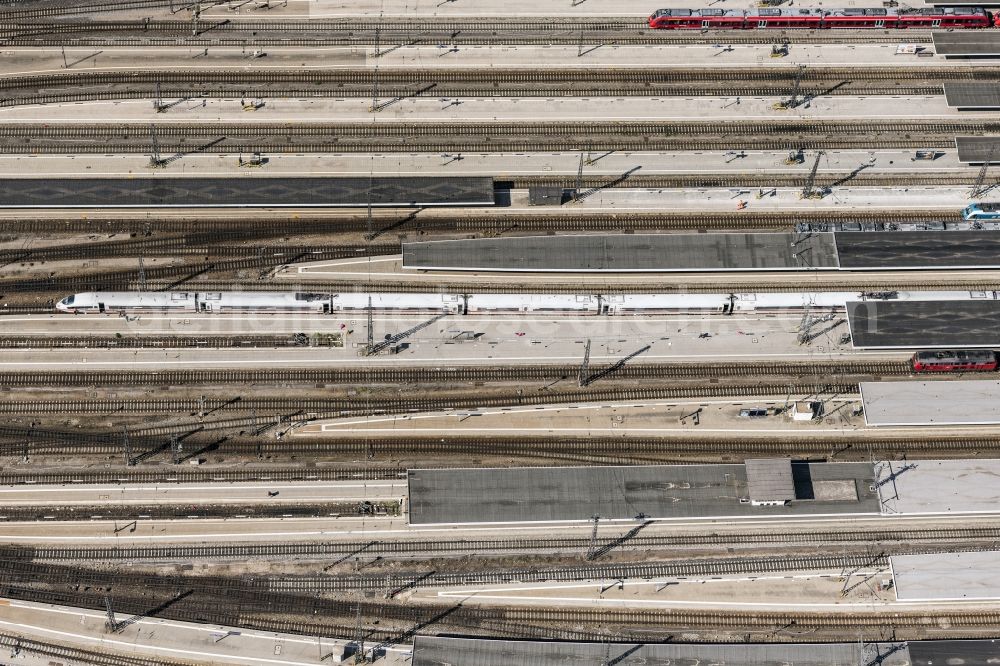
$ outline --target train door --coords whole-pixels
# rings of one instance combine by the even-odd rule
[[[875,27],[877,28],[881,28],[885,27],[885,21],[884,19],[880,19],[875,21]]]
[[[701,28],[704,29],[708,29],[712,26],[710,20],[704,19],[701,22]]]
[[[766,19],[759,19],[757,23],[757,27],[760,28],[766,28],[768,24]]]
[[[211,312],[212,310],[212,304],[207,302],[201,301],[200,304],[201,308],[200,308],[202,312]]]
[[[106,312],[106,308],[105,303],[101,302],[98,303],[98,308],[100,313],[104,313]]]
[[[931,28],[932,27],[936,28],[941,26],[941,19],[933,19]]]

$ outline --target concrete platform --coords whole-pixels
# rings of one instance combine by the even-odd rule
[[[224,176],[229,178],[276,177],[366,177],[469,176],[494,177],[498,180],[523,175],[563,176],[575,180],[579,165],[580,152],[555,152],[434,154],[430,153],[408,153],[267,155],[268,163],[260,169],[240,167],[238,154],[218,155],[190,154],[172,163],[166,170],[150,168],[147,155],[0,155],[0,177],[19,178],[34,174],[58,178],[91,176],[150,177]],[[644,175],[690,173],[715,177],[726,174],[748,175],[763,172],[795,175],[807,179],[811,166],[809,159],[800,164],[786,165],[787,151],[716,151],[694,152],[668,151],[658,152],[610,152],[593,154],[591,164],[585,165],[584,176],[605,176],[609,182],[634,169]],[[829,151],[821,159],[818,173],[822,175],[847,174],[865,164],[865,173],[966,175],[971,184],[979,171],[958,161],[956,149],[938,151],[935,160],[914,160],[914,151],[894,150],[868,152],[855,150]],[[757,191],[743,190],[751,208],[768,205],[772,197],[756,198]],[[798,199],[799,188],[794,197],[782,198],[782,206],[818,205],[822,201]],[[968,204],[968,197],[955,198],[950,208],[957,210]],[[735,207],[734,190],[725,189],[728,208]],[[852,189],[849,183],[837,189],[827,202]],[[562,210],[587,204],[587,200],[562,206]]]
[[[412,666],[442,666],[446,664],[460,664],[464,666],[505,666],[511,664],[530,664],[534,666],[579,666],[599,664],[608,656],[619,666],[670,666],[676,664],[732,664],[742,666],[855,666],[869,663],[876,654],[887,655],[877,662],[882,666],[911,666],[905,645],[891,644],[865,645],[864,650],[856,643],[796,645],[711,645],[643,644],[610,643],[583,643],[512,641],[417,636],[414,643]]]
[[[912,348],[937,349],[995,347],[1000,346],[1000,303],[995,292],[974,292],[974,299],[962,301],[851,301],[847,303],[847,314],[854,347],[873,349]]]
[[[992,379],[965,379],[958,381],[940,380],[925,381],[864,382],[860,384],[866,421],[870,426],[984,425],[1000,423],[1000,382]]]
[[[984,551],[892,556],[890,560],[892,568],[897,600],[909,602],[980,601],[1000,601],[1000,551]],[[944,663],[963,663],[947,659]]]
[[[604,271],[622,272],[766,270],[808,270],[837,268],[837,259],[832,234],[812,234],[749,233],[745,234],[645,234],[541,236],[424,242],[403,244],[403,268],[408,269],[433,270],[472,270],[545,272]]]
[[[401,255],[385,255],[378,258],[307,262],[285,266],[274,273],[274,278],[298,289],[310,283],[337,280],[355,282],[361,292],[372,278],[400,281],[415,285],[423,283],[443,286],[458,293],[472,285],[482,286],[493,285],[531,284],[534,289],[546,284],[565,286],[566,274],[558,272],[527,272],[523,273],[475,271],[424,271],[404,270]],[[942,291],[908,290],[905,285],[912,279],[896,270],[864,271],[817,270],[809,274],[812,279],[828,281],[836,280],[843,292],[784,292],[799,294],[794,302],[773,292],[787,290],[789,277],[788,271],[758,271],[745,275],[743,285],[754,284],[756,303],[740,295],[736,310],[749,310],[767,308],[799,308],[805,305],[843,308],[846,302],[864,299],[872,284],[899,285],[898,300],[946,300],[968,301],[973,298],[970,291]],[[719,294],[719,277],[713,272],[662,272],[657,277],[657,293],[685,293],[692,289],[687,298],[694,297],[696,287],[699,295]],[[640,277],[633,273],[584,272],[573,275],[580,292],[612,293],[616,285],[634,284]],[[993,281],[1000,282],[1000,270],[978,269],[925,270],[919,275],[922,280],[939,279],[945,283],[960,280],[977,283]],[[717,300],[691,306],[712,309],[722,307]],[[731,292],[720,294],[725,301]]]
[[[373,47],[355,46],[336,47],[267,46],[265,57],[250,59],[243,48],[236,46],[213,46],[205,53],[204,48],[184,46],[132,46],[95,48],[66,46],[66,61],[72,64],[71,71],[147,71],[151,69],[192,70],[233,67],[252,70],[283,68],[331,69],[363,67],[441,69],[469,67],[546,68],[640,67],[679,63],[686,67],[750,67],[761,68],[854,66],[859,68],[874,67],[882,62],[897,67],[916,68],[947,65],[989,65],[990,61],[955,61],[934,53],[932,44],[919,44],[920,53],[898,53],[898,44],[790,44],[787,57],[772,58],[770,44],[727,44],[725,35],[720,36],[719,44],[652,44],[640,46],[601,44],[599,32],[589,36],[584,33],[585,51],[581,54],[578,45],[456,45],[440,43],[385,45],[386,35],[382,35],[382,47],[377,57]],[[65,69],[60,47],[3,47],[0,74],[17,75],[60,72]],[[181,104],[165,112],[183,109],[187,105]]]
[[[990,111],[962,112],[949,106],[943,95],[925,96],[818,96],[794,109],[775,109],[775,105],[783,99],[780,89],[772,96],[737,97],[663,95],[658,97],[580,97],[576,96],[524,97],[378,97],[376,113],[371,110],[373,99],[324,97],[310,99],[268,98],[256,112],[245,112],[240,96],[220,99],[183,101],[170,111],[157,113],[149,99],[0,107],[0,121],[7,123],[79,123],[82,114],[109,123],[153,123],[162,128],[177,123],[233,124],[252,125],[256,123],[311,122],[324,119],[355,123],[433,122],[452,123],[479,121],[517,122],[576,121],[665,121],[722,120],[733,121],[830,120],[888,118],[897,119],[929,119],[990,118]],[[93,152],[104,152],[98,144]],[[733,146],[742,142],[734,139]]]
[[[357,439],[361,434],[384,437],[430,437],[442,435],[498,436],[591,437],[674,437],[726,435],[730,436],[751,435],[767,437],[790,437],[816,435],[863,436],[866,431],[863,417],[854,415],[854,408],[860,408],[860,398],[853,395],[825,395],[827,415],[821,420],[799,421],[774,413],[790,402],[809,399],[815,395],[790,395],[786,392],[780,395],[761,395],[750,398],[725,397],[682,400],[648,400],[639,402],[565,403],[539,407],[499,407],[385,416],[320,420],[294,429],[295,436]],[[749,418],[740,415],[748,408],[767,410],[769,417]]]
[[[785,506],[750,506],[744,465],[710,465],[619,467],[467,469],[421,469],[408,471],[410,525],[490,523],[589,521],[596,514],[604,521],[641,521],[650,519],[719,518],[780,518],[784,516],[856,514],[870,515],[878,511],[877,495],[869,487],[874,477],[871,466],[864,463],[794,463],[793,468],[797,498],[824,497],[829,499],[798,499]]]
[[[146,663],[191,663],[242,666],[307,666],[332,663],[329,659],[321,659],[326,654],[342,655],[346,641],[323,637],[277,633],[236,627],[188,622],[151,617],[118,616],[118,620],[131,620],[119,633],[111,634],[105,629],[106,613],[102,611],[22,601],[4,600],[0,605],[0,631],[47,643],[65,644],[111,658],[121,654]],[[26,649],[12,663],[28,666],[84,663],[63,658],[53,662],[53,654],[37,655]],[[409,647],[388,647],[385,659],[386,666],[410,663]]]
[[[126,319],[117,315],[79,316],[0,316],[0,335],[140,337],[162,335],[197,336],[256,334],[290,335],[298,332],[343,334],[345,346],[301,349],[179,349],[87,350],[69,349],[3,350],[0,354],[0,370],[42,369],[65,370],[124,368],[265,367],[352,367],[400,364],[440,366],[521,363],[559,363],[579,365],[587,338],[592,340],[591,363],[611,364],[644,344],[652,343],[652,348],[628,363],[777,360],[819,362],[849,358],[905,358],[906,352],[860,352],[840,342],[843,324],[819,336],[810,346],[799,345],[796,339],[800,313],[738,312],[732,315],[688,314],[606,317],[517,313],[447,318],[406,338],[409,345],[398,354],[364,358],[358,354],[359,346],[367,343],[366,318],[363,313],[321,316],[271,314],[175,316],[147,313]],[[428,315],[378,314],[373,317],[376,338],[411,328],[428,319]],[[462,333],[472,331],[472,340]]]
[[[64,179],[42,178],[9,178],[0,183],[0,208],[92,208],[181,207],[354,207],[367,206],[369,198],[373,206],[481,206],[494,204],[493,179],[455,176],[448,178],[415,177],[411,178],[251,178],[243,179],[221,178],[72,178]]]
[[[402,481],[317,482],[299,481],[291,483],[276,481],[269,483],[181,483],[150,486],[109,484],[105,485],[89,485],[85,484],[0,486],[0,503],[3,507],[22,506],[74,506],[201,504],[219,504],[242,503],[278,504],[398,500],[404,496],[406,488]]]
[[[932,36],[936,53],[949,58],[987,57],[995,57],[1000,56],[1000,35],[994,30],[984,30],[980,31],[957,31],[935,32]]]
[[[885,461],[876,465],[876,481],[883,513],[887,515],[902,515],[907,516],[924,515],[995,514],[1000,513],[1000,492],[995,481],[1000,475],[1000,460],[994,459],[974,460],[974,459],[957,460]]]

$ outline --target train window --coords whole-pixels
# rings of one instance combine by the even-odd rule
[[[215,292],[213,293],[208,293],[204,294],[204,300],[221,300],[222,296],[222,292]]]
[[[189,298],[189,294],[186,292],[171,292],[171,300],[186,300]]]
[[[772,17],[781,16],[782,13],[780,9],[774,9],[767,8],[758,10],[757,15],[760,16]]]

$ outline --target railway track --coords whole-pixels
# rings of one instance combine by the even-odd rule
[[[957,211],[917,209],[860,209],[856,210],[745,211],[734,213],[709,211],[699,214],[664,212],[627,213],[553,212],[514,214],[500,212],[490,215],[450,211],[444,214],[430,210],[389,214],[374,210],[373,219],[376,230],[405,233],[440,231],[473,232],[495,235],[517,231],[603,231],[627,229],[651,231],[734,230],[786,230],[801,222],[816,224],[836,222],[855,222],[882,228],[907,223],[960,222],[962,218]],[[209,227],[213,233],[258,235],[266,233],[275,235],[362,232],[367,230],[367,214],[340,213],[320,218],[309,211],[293,215],[269,210],[266,229],[247,229],[247,218],[243,213],[208,220],[190,216],[167,216],[155,211],[148,217],[103,216],[99,213],[83,218],[33,217],[29,214],[3,220],[3,229],[8,233],[94,233],[150,235],[156,233],[188,235],[202,233]],[[534,185],[566,185],[566,177],[556,176],[516,177],[508,183],[515,189],[525,189]],[[665,176],[663,181],[636,174],[633,178],[652,187],[666,187],[674,181],[689,186],[711,176],[695,176],[698,180],[687,180],[692,176]],[[756,173],[733,174],[731,182],[760,184],[761,175]],[[606,179],[584,176],[584,187],[606,186]],[[817,184],[828,175],[820,173],[817,178]]]
[[[84,664],[95,666],[189,666],[189,662],[178,662],[160,657],[146,658],[116,653],[105,646],[98,652],[74,647],[61,643],[50,643],[10,634],[0,634],[0,646],[14,654],[21,656],[31,655],[49,659],[49,664],[61,664],[65,663]]]
[[[273,282],[267,283],[200,281],[196,286],[202,290],[215,290],[236,289],[252,291],[273,290],[279,284],[283,289],[317,291],[338,293],[354,291],[398,293],[425,293],[429,291],[466,294],[487,293],[515,293],[590,294],[661,293],[767,293],[798,292],[802,290],[801,284],[761,279],[755,280],[742,277],[739,281],[693,282],[684,285],[673,282],[643,282],[603,284],[535,283],[531,282],[500,284],[495,282],[425,281],[418,283],[384,280],[366,282],[346,281]],[[880,292],[898,290],[963,290],[989,292],[1000,288],[1000,283],[991,277],[923,277],[915,273],[886,276],[879,276],[876,281],[862,275],[852,275],[842,272],[832,277],[810,275],[808,285],[813,291],[837,291]]]
[[[367,574],[236,577],[214,576],[201,578],[207,586],[230,587],[258,592],[312,596],[334,592],[391,590],[395,587],[448,587],[481,584],[502,584],[514,582],[564,582],[702,576],[753,575],[787,571],[806,571],[847,570],[863,568],[888,568],[888,558],[883,555],[855,554],[796,555],[779,559],[771,557],[702,559],[661,562],[632,562],[515,569],[496,569],[473,572],[410,572]],[[8,560],[0,582],[22,582],[24,576],[44,576],[43,582],[99,585],[112,580],[116,586],[163,584],[198,585],[202,582],[185,576],[169,577],[123,571],[106,572],[60,564],[48,564]]]
[[[386,100],[420,97],[484,97],[629,96],[650,97],[679,96],[784,96],[800,75],[799,93],[805,97],[836,95],[896,95],[933,96],[943,94],[942,83],[960,81],[995,81],[1000,79],[1000,68],[976,67],[926,67],[813,68],[800,73],[796,67],[779,67],[763,69],[735,68],[722,71],[679,67],[675,68],[557,69],[523,70],[505,69],[395,70],[391,69],[319,70],[230,70],[102,72],[88,71],[6,77],[0,81],[0,106],[106,100],[168,98],[310,98],[325,97],[370,99],[377,81],[379,96]]]
[[[0,385],[7,387],[64,386],[236,385],[241,386],[295,383],[322,384],[383,384],[464,383],[550,381],[577,377],[580,366],[560,365],[526,365],[507,365],[439,367],[412,367],[382,366],[322,368],[204,369],[145,371],[9,372],[0,372]],[[610,364],[590,366],[592,374],[619,380],[648,380],[817,376],[826,377],[853,376],[898,376],[911,374],[912,368],[909,361],[792,362],[734,362],[634,363],[618,367]],[[145,338],[121,338],[121,344],[109,343],[113,347],[157,347],[173,341],[157,336]],[[265,336],[225,337],[218,342],[210,340],[207,346],[223,348],[245,348],[243,341]],[[78,339],[45,338],[41,343],[56,342],[52,347],[82,347]],[[18,347],[19,338],[0,339],[0,347]],[[204,338],[196,336],[186,339],[184,346],[200,346]],[[276,338],[282,344],[294,344],[294,339],[290,336]],[[102,341],[95,346],[105,346]]]
[[[171,437],[186,440],[184,459],[210,453],[232,460],[271,460],[271,465],[216,469],[157,468],[77,469],[66,471],[6,470],[0,474],[0,483],[169,483],[221,481],[342,480],[372,478],[399,478],[406,475],[400,461],[439,459],[514,459],[526,464],[653,464],[740,460],[747,457],[786,457],[807,456],[832,460],[907,457],[925,459],[960,457],[1000,452],[1000,437],[944,434],[908,437],[867,436],[862,440],[848,436],[819,436],[791,439],[735,435],[731,437],[554,437],[457,435],[392,437],[315,437],[277,441],[261,437],[263,428],[286,427],[294,421],[291,417],[280,422],[269,419],[228,419],[129,430],[134,462],[171,460]],[[0,427],[0,455],[30,459],[42,456],[122,456],[125,451],[123,431],[72,431],[20,426]],[[276,461],[303,456],[324,457],[345,462],[300,469],[278,466]],[[243,431],[220,440],[212,434],[220,431]],[[373,467],[355,467],[358,459],[368,460]],[[200,434],[211,436],[206,440],[190,439]]]
[[[341,416],[401,413],[571,403],[599,403],[608,401],[681,400],[715,397],[752,397],[785,395],[789,393],[809,395],[816,393],[846,395],[857,395],[858,385],[838,379],[825,383],[800,383],[793,379],[786,382],[747,384],[710,385],[697,387],[636,388],[568,391],[524,392],[493,392],[474,397],[459,393],[449,397],[388,399],[363,397],[349,399],[333,398],[236,397],[231,399],[145,399],[141,398],[99,399],[9,400],[0,402],[0,414],[26,414],[35,415],[58,414],[177,414],[256,412],[263,414],[295,414],[304,419]]]
[[[239,503],[192,504],[191,502],[181,503],[132,504],[110,503],[87,505],[74,504],[65,506],[51,505],[11,505],[0,507],[0,522],[14,523],[18,522],[103,521],[173,520],[222,519],[227,520],[270,518],[278,519],[353,516],[374,514],[379,515],[399,515],[398,503],[377,502],[368,507],[356,502],[324,502],[269,504],[248,501]]]
[[[526,283],[468,282],[447,280],[418,282],[385,280],[362,281],[330,280],[297,282],[289,280],[248,282],[239,280],[198,279],[171,283],[147,281],[147,290],[176,290],[178,284],[185,284],[185,288],[203,291],[303,291],[341,293],[361,292],[382,293],[423,293],[434,292],[468,294],[488,293],[495,294],[545,293],[550,294],[593,294],[606,295],[636,293],[765,293],[797,292],[803,290],[801,284],[761,279],[753,280],[741,275],[738,280],[680,284],[676,282],[589,283]],[[877,292],[897,290],[948,290],[991,291],[1000,289],[1000,284],[991,277],[924,277],[914,272],[899,275],[879,276],[876,281],[862,275],[839,274],[831,277],[809,275],[809,289],[816,291],[840,291]],[[135,289],[138,281],[131,279],[101,283],[110,289]],[[73,285],[67,284],[53,292],[61,297],[82,289],[68,290]],[[30,288],[9,289],[0,281],[0,291],[34,291]],[[37,307],[31,312],[52,313],[52,305],[45,307]],[[77,279],[78,287],[87,282]],[[41,285],[37,291],[46,291]]]
[[[226,125],[186,123],[160,124],[156,131],[161,152],[179,155],[207,150],[224,153],[248,153],[359,152],[404,150],[408,152],[459,152],[577,151],[582,145],[596,151],[752,149],[769,150],[855,148],[953,148],[955,136],[1000,134],[1000,122],[966,119],[893,122],[858,120],[788,120],[721,123],[700,121],[680,122],[536,122],[424,123],[402,122],[380,123],[338,123]],[[42,153],[79,154],[150,153],[149,125],[15,125],[0,125],[0,154]]]
[[[195,257],[191,260],[171,265],[148,267],[143,270],[146,285],[153,289],[170,291],[204,275],[248,270],[260,272],[258,280],[246,283],[251,290],[264,291],[295,289],[293,285],[277,285],[273,282],[260,279],[276,267],[299,262],[399,254],[399,244],[373,245],[349,246],[333,249],[305,247],[296,254],[277,247],[268,252],[259,252],[237,259],[218,259]],[[121,270],[62,277],[58,276],[22,279],[0,280],[0,292],[13,293],[56,293],[67,294],[88,291],[128,290],[137,288],[141,282],[138,267],[134,270]],[[234,281],[218,291],[226,291],[237,289]],[[74,254],[71,247],[66,253]],[[357,291],[352,287],[346,291]]]
[[[267,280],[252,281],[209,279],[216,274],[238,269],[255,268],[265,273],[279,264],[247,260],[234,262],[220,262],[171,268],[167,271],[179,276],[174,281],[146,280],[145,289],[152,291],[175,291],[179,289],[206,291],[301,291],[332,293],[424,293],[433,292],[470,294],[592,294],[607,295],[641,293],[776,293],[801,291],[801,285],[764,279],[752,280],[679,283],[675,282],[593,283],[532,283],[463,282],[449,280],[420,282],[381,280],[375,281],[319,280],[315,281]],[[86,277],[0,282],[0,293],[7,293],[7,302],[0,314],[52,314],[57,300],[69,294],[84,291],[134,290],[141,287],[137,272],[125,272],[118,274]],[[810,276],[809,288],[816,291],[839,291],[878,292],[898,290],[925,290],[989,292],[1000,289],[1000,283],[991,277],[927,277],[911,272],[898,275],[880,276],[874,281],[862,275],[855,276],[842,273],[834,277]]]
[[[229,16],[205,16],[196,24],[190,20],[111,20],[97,21],[43,20],[46,16],[21,16],[0,25],[0,40],[11,46],[189,46],[202,47],[225,46],[280,46],[284,47],[339,46],[379,47],[380,52],[403,46],[445,46],[451,48],[466,46],[566,45],[575,47],[580,44],[616,46],[653,45],[709,45],[838,44],[854,42],[896,44],[902,42],[924,44],[932,43],[931,32],[924,30],[848,30],[826,31],[791,30],[686,32],[650,29],[644,17],[519,19],[506,17],[448,20],[415,17],[403,18],[316,20],[250,20]]]
[[[0,485],[48,484],[99,484],[204,483],[324,481],[397,480],[406,477],[406,468],[371,465],[363,467],[323,467],[309,468],[301,467],[256,469],[252,468],[206,470],[179,469],[175,467],[168,469],[142,469],[134,467],[99,470],[74,470],[42,472],[17,471],[0,473]],[[170,457],[170,445],[161,447],[166,456]],[[108,450],[119,454],[125,451],[120,442],[117,450]],[[201,452],[197,450],[192,454],[185,454],[182,461]],[[150,458],[147,450],[135,456]]]
[[[213,334],[188,336],[180,335],[118,335],[75,337],[27,336],[5,336],[0,339],[0,349],[215,349],[296,348],[342,346],[334,342],[340,339],[334,334],[311,336],[303,333],[293,334],[259,335],[221,335]],[[108,376],[109,381],[117,385],[129,385],[127,372],[114,377]],[[69,377],[63,378],[53,374],[48,376],[53,385],[59,385],[62,378],[73,382]],[[147,377],[153,377],[157,373],[150,373]],[[73,385],[87,385],[82,382]],[[45,375],[39,374],[40,380]],[[30,385],[25,381],[24,386]],[[103,383],[99,381],[90,383]]]
[[[398,572],[363,575],[310,575],[271,578],[267,583],[268,590],[293,593],[372,592],[402,589],[519,583],[567,582],[635,579],[705,577],[764,574],[788,571],[847,570],[858,568],[888,569],[889,561],[885,556],[839,554],[803,556],[709,559],[674,562],[635,562],[579,566],[539,567],[471,572],[424,571]]]
[[[131,257],[175,256],[203,258],[249,258],[280,261],[290,258],[330,257],[343,258],[362,256],[369,254],[401,254],[400,243],[372,243],[348,245],[298,245],[286,243],[233,245],[234,233],[212,233],[181,237],[174,236],[88,243],[75,242],[63,245],[50,245],[9,250],[0,250],[0,264],[24,262],[82,260]],[[243,236],[245,241],[256,239],[252,230]]]
[[[47,3],[35,1],[32,7],[24,9],[16,8],[18,0],[7,3],[0,3],[0,21],[12,21],[31,20],[40,18],[68,16],[83,14],[88,15],[105,12],[132,11],[142,9],[151,9],[160,8],[174,10],[175,0],[107,0],[76,2],[55,2]],[[205,10],[217,4],[224,4],[225,0],[202,0],[202,6]],[[189,5],[181,5],[186,9]]]
[[[460,540],[438,539],[303,542],[152,546],[148,545],[128,545],[105,547],[0,546],[0,560],[108,562],[222,560],[312,558],[323,560],[361,552],[371,558],[456,557],[472,554],[484,556],[527,553],[546,554],[555,553],[580,554],[589,551],[590,539],[586,537],[535,538],[509,538]],[[967,544],[1000,540],[1000,527],[956,527],[951,528],[885,529],[824,531],[820,530],[800,531],[675,534],[655,536],[599,537],[595,544],[597,552],[690,549],[730,547],[747,548],[777,548],[867,546],[876,542],[886,548],[905,547],[938,547],[944,544]]]
[[[350,636],[359,615],[369,639],[391,644],[410,639],[418,626],[425,633],[453,634],[457,632],[513,638],[585,638],[598,628],[612,628],[629,640],[652,640],[666,630],[775,632],[790,625],[854,636],[877,632],[886,629],[926,631],[930,621],[939,637],[986,628],[1000,623],[1000,612],[950,607],[936,609],[931,613],[923,609],[893,611],[891,615],[877,610],[844,611],[728,610],[568,608],[464,606],[460,603],[452,605],[420,605],[392,600],[399,590],[387,590],[388,602],[321,599],[313,595],[268,591],[265,581],[234,580],[217,577],[152,576],[127,572],[103,573],[63,570],[47,565],[7,564],[0,593],[9,598],[103,609],[105,587],[114,579],[118,612],[140,618],[155,604],[158,616],[178,620],[192,620],[261,630],[313,635]],[[37,581],[45,581],[51,589],[41,589]],[[817,557],[814,563],[821,564],[827,558]]]

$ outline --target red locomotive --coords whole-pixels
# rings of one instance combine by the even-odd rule
[[[812,9],[767,8],[746,11],[714,8],[690,9],[658,9],[649,19],[649,27],[656,29],[781,29],[796,28],[819,29],[861,28],[894,29],[917,28],[981,28],[1000,27],[1000,12],[995,17],[980,7],[939,7],[914,9],[878,8]]]
[[[996,353],[991,350],[963,350],[961,351],[925,351],[917,352],[912,358],[912,364],[914,372],[953,372],[976,371],[993,371],[997,369],[998,365]]]

